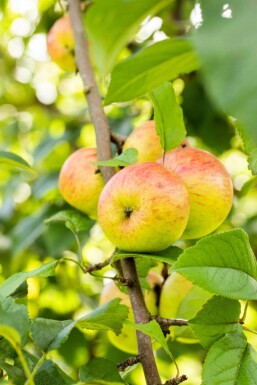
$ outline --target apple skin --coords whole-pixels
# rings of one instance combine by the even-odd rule
[[[163,154],[163,150],[161,145],[159,136],[157,135],[154,121],[148,121],[136,128],[128,137],[125,142],[123,148],[123,152],[128,148],[133,148],[137,149],[138,153],[138,162],[152,161],[156,161]]]
[[[63,70],[68,71],[75,71],[76,67],[74,53],[74,37],[70,21],[68,15],[64,15],[56,21],[48,33],[47,38],[47,46],[48,52],[53,61],[57,63]]]
[[[123,351],[131,354],[135,354],[138,352],[137,343],[136,332],[134,328],[129,325],[124,325],[122,331],[118,336],[111,331],[108,331],[107,334],[108,338],[113,345],[117,348]],[[101,293],[100,300],[100,306],[116,298],[121,298],[121,303],[125,305],[129,308],[129,320],[133,322],[134,320],[130,302],[129,296],[119,290],[114,281],[112,281],[106,285],[105,285]],[[156,294],[153,290],[155,285],[161,285],[162,281],[162,277],[158,273],[154,271],[149,271],[148,276],[149,283],[150,289],[144,291],[144,295],[146,304],[149,311],[153,315],[158,315],[157,299]]]
[[[97,152],[95,148],[83,148],[76,151],[66,159],[61,169],[59,177],[59,189],[62,196],[70,205],[83,212],[93,219],[97,219],[97,205],[100,194],[104,186],[104,181],[100,173],[96,173],[97,167],[91,163],[97,161]]]
[[[159,314],[161,317],[168,318],[173,318],[192,319],[202,307],[205,302],[211,297],[211,294],[198,287],[191,284],[193,283],[178,273],[172,272],[163,285],[160,297]],[[194,343],[198,341],[189,327],[171,327],[170,329],[171,337],[181,342]]]
[[[124,250],[134,252],[148,252],[159,251],[165,249],[179,239],[185,229],[188,219],[190,207],[187,190],[179,177],[171,173],[161,165],[155,162],[142,162],[127,167],[115,174],[105,186],[100,196],[98,204],[98,220],[107,238],[117,247]]]
[[[185,142],[182,146],[178,147],[174,150],[170,151],[165,154],[165,158],[164,165],[167,169],[176,174],[182,179],[189,193],[190,207],[190,213],[188,223],[184,232],[181,238],[188,239],[194,239],[202,237],[216,230],[222,223],[225,219],[230,211],[233,201],[233,187],[231,179],[228,173],[223,165],[215,156],[208,152],[200,149],[192,148]],[[160,159],[157,161],[162,164],[164,160]]]

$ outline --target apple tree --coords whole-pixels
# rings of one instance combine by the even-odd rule
[[[257,369],[257,264],[256,260],[257,244],[257,133],[255,122],[257,93],[256,38],[256,4],[252,2],[214,0],[198,2],[190,0],[110,0],[5,0],[0,3],[1,63],[2,77],[0,88],[0,201],[0,384],[26,385],[117,384],[177,385],[184,382],[189,385],[256,385]]]

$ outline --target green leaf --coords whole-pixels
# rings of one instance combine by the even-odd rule
[[[154,106],[154,117],[156,125],[156,129],[157,133],[160,137],[161,144],[164,151],[168,151],[176,147],[181,144],[186,135],[186,132],[183,119],[183,114],[182,110],[177,101],[175,93],[173,87],[171,83],[165,83],[154,89],[149,95],[152,102]]]
[[[3,282],[0,286],[0,296],[5,297],[9,296],[16,291],[16,290],[27,278],[36,277],[46,277],[53,276],[55,273],[55,268],[59,262],[60,261],[56,260],[51,262],[44,264],[38,268],[29,272],[20,272],[13,275]]]
[[[191,46],[190,42],[182,39],[167,39],[142,49],[139,53],[132,56],[117,64],[113,70],[111,76],[111,80],[107,95],[104,104],[107,105],[114,102],[123,102],[132,100],[145,94],[151,91],[158,86],[166,81],[177,78],[181,74],[188,73],[199,68],[198,60],[194,51]]]
[[[50,319],[41,318],[37,318],[31,322],[31,328],[32,338],[35,343],[39,348],[41,350],[45,352],[50,351],[49,346],[50,347],[52,342],[57,335],[65,328],[73,322],[71,320],[61,321],[54,320]]]
[[[63,370],[52,361],[50,360],[46,360],[40,368],[37,373],[34,379],[35,385],[74,385],[74,380],[67,375]]]
[[[17,168],[22,170],[27,171],[35,177],[37,176],[37,172],[21,157],[18,155],[14,153],[5,151],[0,151],[0,165],[9,166],[7,167]]]
[[[183,251],[183,250],[175,246],[170,246],[170,247],[162,251],[158,252],[158,255],[152,254],[137,253],[133,252],[133,253],[122,250],[118,250],[112,257],[110,264],[111,264],[116,261],[124,258],[128,258],[132,256],[136,258],[140,258],[157,260],[160,262],[168,263],[169,265],[173,265],[179,256]]]
[[[248,236],[244,230],[240,229],[235,229],[227,232],[211,235],[206,237],[197,242],[196,245],[185,250],[174,266],[174,270],[183,275],[197,285],[210,292],[216,294],[229,298],[236,299],[257,299],[257,268],[256,259],[250,246]]]
[[[89,329],[94,330],[107,330],[105,331],[112,330],[117,336],[121,332],[123,325],[124,321],[128,318],[128,307],[120,304],[120,300],[121,299],[117,298],[97,308],[92,312],[76,321],[76,327]]]
[[[112,159],[104,161],[99,161],[92,163],[99,166],[117,167],[122,166],[120,167],[125,167],[129,165],[135,164],[137,161],[138,151],[134,148],[127,148],[123,153],[116,157]]]
[[[81,367],[79,371],[79,377],[81,381],[85,384],[96,385],[120,384],[124,384],[124,382],[120,375],[115,363],[107,359],[103,358],[94,358],[87,364]]]
[[[257,354],[251,345],[248,344],[246,338],[243,333],[238,331],[229,333],[214,344],[207,355],[203,368],[202,381],[202,385],[256,385],[257,361]]]
[[[109,72],[122,48],[132,39],[140,27],[140,23],[149,15],[153,15],[161,10],[161,9],[170,4],[170,0],[161,0],[157,2],[154,0],[146,0],[142,1],[134,0],[112,0],[108,1],[104,0],[99,0],[93,3],[85,14],[85,20],[84,20],[87,32],[89,36],[90,45],[92,46],[93,56],[98,69],[105,74]]]
[[[223,336],[228,332],[239,331],[241,330],[241,325],[239,324],[240,310],[241,310],[239,301],[233,300],[217,296],[215,296],[209,300],[197,314],[194,318],[189,321],[189,325],[204,347],[207,348]]]
[[[18,304],[10,297],[8,298],[0,298],[0,326],[9,326],[16,329],[19,334],[19,339],[22,346],[26,343],[29,329],[29,319],[27,309],[25,305]]]
[[[128,316],[128,310],[127,306],[120,304],[120,299],[117,298],[97,308],[90,313],[83,317],[70,323],[70,324],[60,331],[60,332],[52,341],[48,348],[48,350],[58,349],[67,339],[72,329],[76,327],[83,329],[98,330],[106,330],[104,331],[112,330],[117,336],[121,331],[124,323]]]
[[[144,324],[136,324],[129,321],[127,323],[132,326],[136,329],[147,335],[159,343],[170,358],[174,361],[174,358],[172,354],[169,349],[167,342],[165,338],[162,330],[159,324],[154,320],[153,320],[148,323]]]
[[[257,12],[257,2],[249,2],[246,8],[244,1],[235,0],[229,4],[232,14],[232,18],[226,18],[222,17],[222,12],[224,4],[223,0],[212,0],[201,3],[203,15],[203,25],[197,29],[193,37],[193,42],[203,65],[202,68],[202,73],[206,88],[213,100],[220,109],[228,114],[233,116],[239,120],[240,126],[238,130],[245,143],[246,151],[251,154],[250,166],[253,172],[257,174],[257,151],[252,152],[257,146],[257,135],[255,113],[256,115],[257,81],[256,53],[253,48],[255,45],[255,37],[257,33],[257,26],[255,16]]]
[[[79,212],[75,210],[64,210],[55,214],[49,218],[44,221],[45,224],[48,224],[52,222],[64,222],[65,226],[69,229],[74,233],[77,233],[84,230],[88,230],[90,227],[92,223],[86,216]]]

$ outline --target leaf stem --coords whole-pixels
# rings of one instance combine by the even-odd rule
[[[35,385],[33,379],[32,375],[28,366],[27,362],[24,357],[22,351],[19,346],[19,348],[16,348],[16,351],[19,359],[23,368],[25,374],[27,378],[25,385]]]

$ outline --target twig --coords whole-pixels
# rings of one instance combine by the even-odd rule
[[[123,146],[125,141],[127,137],[122,135],[111,132],[110,138],[112,143],[114,143],[116,145],[119,156],[122,152]]]
[[[257,331],[246,327],[244,326],[242,326],[242,329],[246,331],[250,332],[254,334],[257,334]]]
[[[161,328],[163,326],[167,327],[174,326],[188,326],[188,320],[176,318],[165,318],[158,316],[151,316],[151,319],[153,319],[160,324]]]
[[[176,377],[170,380],[166,381],[163,385],[177,385],[187,380],[188,379],[186,375],[181,375],[183,376]]]
[[[84,269],[84,273],[91,273],[92,271],[96,271],[100,270],[106,266],[110,264],[111,258],[111,257],[107,259],[104,262],[90,265],[85,267]]]
[[[69,13],[75,41],[75,55],[77,66],[83,81],[85,95],[88,102],[88,109],[95,129],[99,160],[107,160],[111,158],[111,153],[110,130],[107,119],[104,112],[101,99],[96,82],[92,66],[90,60],[88,47],[88,43],[83,26],[83,20],[79,0],[68,0],[69,8]],[[149,320],[149,315],[144,300],[135,265],[134,258],[129,258],[121,261],[122,270],[125,278],[133,281],[133,287],[128,287],[129,295],[134,314],[135,321],[138,323],[147,323]],[[160,384],[161,382],[154,357],[150,338],[137,330],[138,348],[146,380],[147,385]],[[101,172],[106,183],[115,173],[113,168],[105,167],[101,167]]]
[[[248,307],[249,303],[249,301],[247,301],[245,305],[243,314],[240,320],[239,321],[240,324],[244,324],[247,314]]]
[[[131,357],[127,359],[126,360],[119,363],[117,365],[118,370],[122,372],[126,370],[127,368],[136,364],[140,362],[140,355],[138,355],[134,357]]]

